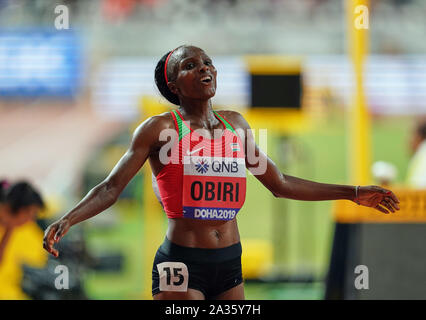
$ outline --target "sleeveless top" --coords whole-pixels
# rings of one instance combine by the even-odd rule
[[[174,120],[177,133],[169,153],[168,161],[152,182],[157,184],[160,198],[164,210],[168,218],[189,218],[207,220],[233,220],[245,201],[246,185],[246,176],[245,155],[242,142],[234,128],[225,118],[216,112],[214,114],[224,127],[220,136],[209,139],[192,130],[184,120],[179,111],[173,110],[171,114]]]

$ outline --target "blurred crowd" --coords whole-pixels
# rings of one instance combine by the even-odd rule
[[[61,2],[70,8],[71,28],[82,29],[96,56],[106,52],[113,55],[158,55],[164,52],[164,39],[169,39],[167,47],[185,41],[206,48],[213,54],[225,54],[256,53],[261,49],[267,53],[310,54],[339,54],[345,52],[345,1],[339,0],[138,0],[95,0],[91,1],[65,0]],[[424,17],[426,10],[426,1],[418,0],[370,0],[371,48],[372,53],[419,53],[426,52],[426,42],[416,40],[422,37],[426,28]],[[59,2],[51,0],[0,0],[0,26],[53,26],[54,8]]]

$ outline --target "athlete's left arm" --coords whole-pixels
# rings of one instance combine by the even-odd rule
[[[246,158],[246,166],[261,183],[277,197],[308,201],[333,200],[345,199],[353,201],[365,206],[374,208],[385,213],[393,212],[400,209],[398,205],[399,201],[393,192],[378,186],[360,186],[357,193],[356,186],[320,183],[299,178],[284,174],[279,170],[275,164],[257,145],[249,125],[242,115],[237,112],[230,111],[226,111],[222,113],[234,126],[245,144]],[[355,196],[358,192],[358,197]]]

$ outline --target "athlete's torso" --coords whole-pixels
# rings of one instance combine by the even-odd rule
[[[160,159],[162,153],[157,154],[154,161],[150,158],[151,166],[156,177],[153,177],[153,186],[169,219],[168,238],[174,242],[183,245],[201,247],[218,247],[230,245],[239,241],[238,229],[235,218],[245,199],[246,178],[245,157],[243,144],[231,123],[219,113],[214,113],[220,124],[212,140],[192,129],[179,112],[174,111],[172,115],[178,137],[175,142],[167,146],[172,151],[168,153],[168,163],[164,165],[164,159]],[[157,163],[162,162],[162,166]]]

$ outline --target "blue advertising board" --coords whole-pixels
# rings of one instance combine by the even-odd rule
[[[40,29],[18,30],[0,30],[0,98],[43,97],[73,98],[77,93],[81,85],[82,59],[81,43],[76,32],[68,30],[61,31]]]

